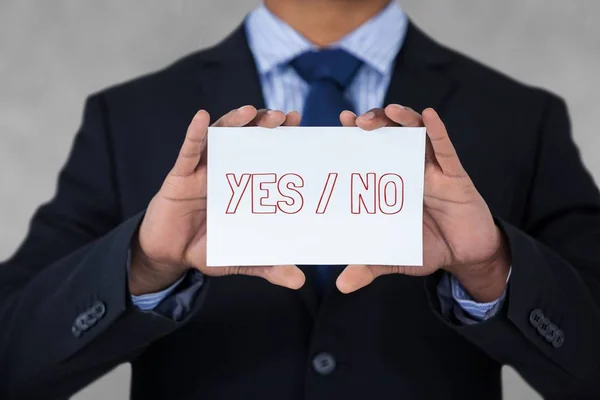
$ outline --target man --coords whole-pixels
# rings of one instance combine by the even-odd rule
[[[397,5],[386,0],[267,0],[229,37],[215,47],[190,56],[157,73],[98,93],[87,100],[83,123],[53,199],[36,212],[28,236],[16,254],[0,268],[0,398],[64,398],[124,361],[133,363],[132,399],[308,398],[500,399],[500,366],[513,365],[531,385],[548,398],[599,397],[600,321],[600,196],[573,143],[564,101],[544,91],[525,87],[435,43],[416,28]],[[212,118],[215,126],[345,125],[371,130],[387,125],[426,126],[428,132],[424,208],[424,266],[282,266],[206,268],[206,132]]]

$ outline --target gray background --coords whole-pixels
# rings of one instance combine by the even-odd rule
[[[179,56],[214,43],[235,27],[246,13],[258,4],[258,0],[52,0],[0,0],[0,259],[8,257],[24,236],[29,218],[37,205],[52,196],[57,173],[64,161],[80,119],[85,96],[106,86],[164,66]],[[584,159],[598,181],[600,177],[600,158],[594,156],[600,146],[596,121],[600,104],[600,25],[592,23],[600,12],[600,2],[593,0],[566,1],[562,0],[402,0],[401,4],[415,22],[440,41],[481,60],[518,79],[553,90],[566,98],[571,110],[576,140],[582,149]],[[122,366],[77,395],[75,399],[126,399],[130,367]],[[505,369],[505,397],[509,399],[539,399],[511,369]]]

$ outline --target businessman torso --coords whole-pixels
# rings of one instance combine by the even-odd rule
[[[401,276],[383,277],[359,292],[346,296],[332,289],[319,305],[310,284],[296,292],[276,287],[255,278],[236,276],[210,280],[202,308],[184,327],[152,344],[133,362],[132,394],[134,399],[161,398],[193,399],[234,398],[288,399],[299,398],[440,398],[500,398],[500,365],[449,327],[440,315],[433,280]],[[441,113],[464,166],[495,215],[518,226],[524,218],[535,161],[536,140],[548,95],[514,82],[434,43],[410,24],[384,103],[399,103],[418,110],[433,106]],[[177,154],[189,121],[198,109],[205,108],[214,118],[248,103],[262,109],[265,105],[255,64],[242,29],[238,29],[220,45],[189,57],[160,72],[100,93],[101,123],[107,134],[107,147],[114,164],[114,186],[123,220],[141,211],[157,191]],[[90,164],[80,168],[95,168]]]

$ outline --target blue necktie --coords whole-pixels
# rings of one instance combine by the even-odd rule
[[[354,107],[345,96],[345,90],[352,81],[362,63],[359,59],[341,49],[325,49],[325,50],[305,52],[292,61],[291,65],[297,73],[309,86],[309,92],[303,109],[301,126],[341,126],[339,116],[342,111],[347,110],[354,111]],[[332,266],[319,265],[314,267],[316,284],[319,294],[324,294],[332,275]]]

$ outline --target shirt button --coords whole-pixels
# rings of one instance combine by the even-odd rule
[[[316,372],[322,375],[326,375],[330,374],[334,371],[336,367],[336,363],[335,359],[330,353],[323,352],[316,355],[312,360],[313,366]]]

